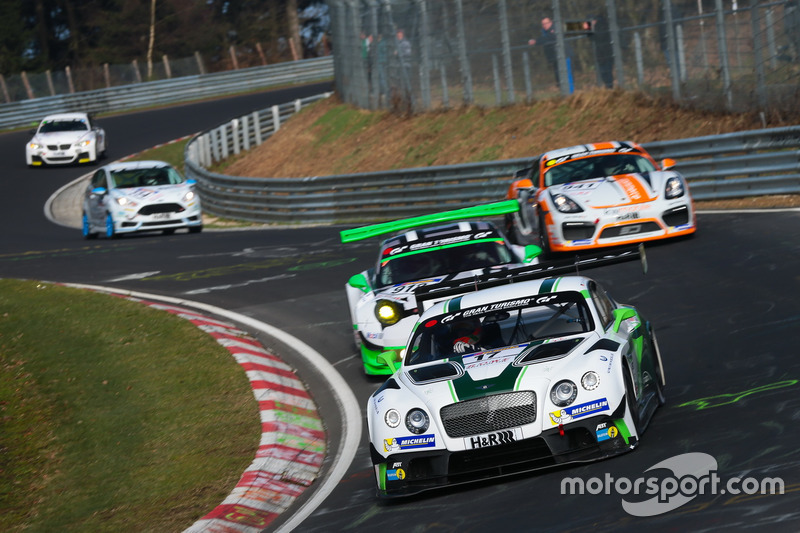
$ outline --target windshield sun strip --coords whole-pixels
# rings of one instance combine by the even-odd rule
[[[446,249],[469,245],[473,244],[491,242],[504,243],[503,239],[499,237],[493,237],[491,238],[479,239],[458,243],[437,246],[403,253],[381,260],[380,264],[382,266],[391,261],[398,258],[407,257],[413,255]]]

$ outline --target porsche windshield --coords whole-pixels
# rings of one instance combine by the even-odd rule
[[[525,345],[537,341],[586,333],[594,329],[590,312],[583,296],[576,292],[564,292],[523,298],[502,302],[497,302],[476,308],[469,308],[431,318],[419,325],[412,336],[404,365],[412,365],[510,346]]]
[[[545,182],[546,186],[558,185],[583,180],[632,173],[643,173],[657,170],[651,161],[642,155],[630,153],[616,153],[577,158],[560,163],[545,169]]]
[[[385,286],[419,280],[428,277],[455,273],[497,265],[508,264],[515,260],[503,240],[493,239],[474,241],[454,246],[433,248],[428,250],[397,255],[381,263],[378,278],[379,286]]]

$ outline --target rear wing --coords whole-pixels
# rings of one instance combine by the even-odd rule
[[[552,261],[480,275],[470,279],[460,279],[433,285],[421,287],[414,292],[418,309],[420,314],[438,302],[463,294],[497,286],[518,282],[567,275],[579,275],[583,270],[616,264],[637,259],[641,261],[643,273],[647,274],[647,262],[643,244],[622,248],[613,252],[601,252],[579,256],[572,260]]]
[[[340,232],[341,242],[346,243],[381,235],[405,230],[417,227],[458,220],[492,217],[515,212],[519,210],[519,204],[515,199],[503,201],[425,215],[346,230]]]

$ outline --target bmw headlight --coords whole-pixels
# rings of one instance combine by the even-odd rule
[[[400,424],[401,418],[399,412],[395,409],[389,409],[385,414],[384,420],[387,425],[392,428],[396,428]]]
[[[36,142],[30,142],[29,145],[30,149],[37,150],[42,149],[45,147],[43,145]]]
[[[593,371],[589,371],[584,374],[581,379],[581,384],[585,390],[590,391],[596,389],[599,384],[599,377],[597,373]]]
[[[430,421],[426,412],[418,408],[416,408],[409,411],[405,421],[407,429],[412,433],[417,434],[422,434],[428,429]]]
[[[88,139],[78,142],[79,146],[84,147],[90,146],[92,143],[92,139]]]
[[[565,407],[574,402],[578,391],[576,386],[571,380],[561,380],[551,390],[550,396],[553,403],[560,407]]]
[[[397,323],[403,317],[403,308],[399,303],[387,300],[380,300],[376,302],[375,313],[377,320],[384,326],[390,326]]]
[[[684,195],[685,189],[682,181],[678,177],[674,176],[668,179],[666,183],[665,190],[665,199],[672,199],[680,197]]]
[[[559,212],[566,213],[576,213],[584,211],[578,204],[565,195],[561,194],[552,195],[552,200],[556,208]]]

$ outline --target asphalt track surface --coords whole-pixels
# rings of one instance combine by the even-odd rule
[[[617,300],[637,306],[655,325],[665,365],[667,404],[657,412],[637,450],[609,460],[474,484],[389,503],[376,500],[366,434],[362,435],[352,464],[327,498],[296,527],[295,531],[414,531],[677,531],[800,530],[800,302],[800,211],[699,214],[697,236],[647,247],[650,270],[645,276],[634,262],[591,272]],[[370,266],[375,258],[377,240],[341,245],[337,236],[342,227],[321,227],[143,235],[111,240],[83,241],[79,230],[55,224],[46,218],[42,208],[51,194],[87,171],[83,168],[28,169],[23,162],[27,132],[0,134],[0,156],[5,163],[0,183],[1,276],[103,286],[203,302],[271,325],[307,343],[329,361],[351,388],[362,409],[381,381],[365,377],[353,344],[343,286],[349,276]],[[211,127],[247,112],[327,90],[328,86],[313,86],[101,119],[109,138],[109,157],[113,159]],[[653,516],[637,517],[623,510],[622,500],[641,501],[647,498],[620,494],[613,482],[655,477],[666,489],[669,471],[650,467],[684,453],[706,453],[715,459],[720,483],[714,493],[695,494],[688,490],[683,505]],[[281,340],[251,329],[251,334],[297,369],[319,406],[331,443],[336,443],[348,421],[342,420],[327,381]],[[610,490],[576,495],[562,495],[562,480],[577,477],[587,483],[612,478]],[[781,478],[785,494],[771,495],[752,491],[767,478]],[[734,477],[750,481],[743,487],[754,494],[733,494],[725,488]],[[314,485],[296,504],[296,509],[313,497]],[[288,513],[269,527],[276,530],[292,515]]]

